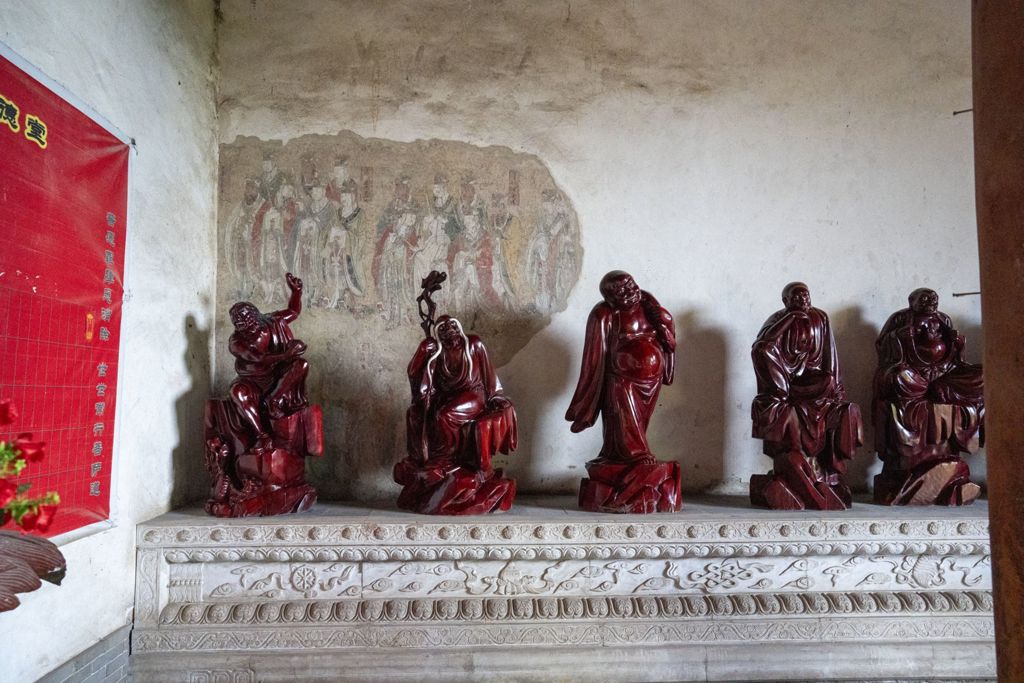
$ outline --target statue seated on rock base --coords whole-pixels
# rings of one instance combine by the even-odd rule
[[[785,308],[776,312],[765,322],[752,348],[752,358],[757,381],[757,394],[752,405],[753,437],[763,439],[763,453],[773,459],[773,469],[765,475],[753,475],[750,481],[750,496],[752,505],[783,510],[842,510],[852,505],[851,492],[845,481],[846,465],[863,441],[861,417],[857,404],[847,401],[829,319],[825,312],[811,306],[809,290],[805,284],[796,282],[786,286],[781,294]]]
[[[980,494],[981,488],[970,480],[969,467],[959,454],[975,452],[984,441],[984,404],[982,367],[963,361],[965,338],[957,333],[949,317],[938,310],[938,294],[931,289],[919,288],[910,294],[908,307],[891,315],[877,338],[878,368],[875,375],[873,409],[877,453],[884,463],[882,472],[874,479],[874,498],[876,502],[891,505],[962,505],[972,503]]]
[[[293,336],[289,325],[301,314],[302,281],[288,273],[285,278],[291,293],[288,308],[263,315],[252,303],[240,302],[231,307],[230,314],[235,329],[229,340],[229,349],[235,358],[236,379],[231,383],[229,399],[212,399],[207,402],[205,417],[206,466],[213,479],[211,494],[206,506],[207,513],[220,517],[262,516],[304,511],[316,502],[316,490],[304,480],[305,456],[323,453],[322,414],[319,406],[309,406],[304,386],[310,365],[302,358],[307,346]]]
[[[509,510],[516,495],[516,482],[491,465],[494,454],[514,452],[517,444],[517,425],[514,405],[504,394],[482,339],[464,331],[459,320],[445,315],[434,321],[435,304],[430,295],[439,290],[447,275],[434,271],[423,280],[423,292],[418,299],[426,337],[419,345],[407,369],[413,401],[407,412],[407,456],[394,466],[393,479],[403,487],[398,499],[398,507],[419,513],[443,515],[473,515]]]

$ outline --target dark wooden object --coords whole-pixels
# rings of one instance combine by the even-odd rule
[[[632,276],[622,271],[611,271],[599,283],[603,300],[594,307],[588,319],[580,377],[566,417],[574,434],[591,427],[601,415],[603,431],[603,446],[597,458],[586,463],[588,478],[581,480],[578,503],[582,509],[597,512],[632,513],[672,512],[681,509],[681,472],[677,461],[658,461],[651,451],[646,432],[662,386],[673,382],[676,340],[673,318],[651,294],[640,289]]]
[[[858,404],[847,401],[829,319],[824,311],[812,307],[808,287],[796,281],[784,287],[782,298],[785,308],[775,313],[765,322],[752,348],[752,358],[757,380],[757,394],[752,405],[753,437],[763,439],[763,452],[773,459],[773,468],[767,475],[753,475],[750,482],[751,501],[755,506],[791,510],[807,509],[824,510],[846,509],[851,503],[851,492],[845,481],[846,464],[862,443],[862,424]]]
[[[64,557],[56,545],[44,538],[12,532],[0,531],[0,612],[11,610],[21,604],[15,594],[34,591],[41,587],[41,579],[59,586],[65,575],[66,565]]]
[[[303,357],[307,345],[292,336],[290,325],[301,313],[302,281],[289,273],[286,278],[291,294],[288,308],[263,315],[249,302],[236,303],[229,312],[235,329],[229,340],[229,348],[235,359],[236,379],[232,382],[229,399],[213,399],[207,402],[205,420],[206,465],[213,479],[211,495],[205,506],[209,514],[221,517],[265,516],[307,510],[316,500],[316,491],[304,479],[305,457],[323,453],[322,416],[319,406],[309,406],[304,383],[310,367]]]
[[[984,364],[986,371],[987,484],[992,548],[997,661],[999,681],[1024,681],[1024,512],[1024,468],[1021,464],[1022,432],[1024,425],[1024,356],[1021,352],[1021,332],[1024,328],[1024,227],[1024,63],[1024,3],[996,0],[975,0],[973,7],[973,105],[976,195],[981,273],[982,313],[985,330]]]
[[[516,491],[515,480],[504,476],[503,471],[492,467],[493,454],[514,452],[517,444],[517,424],[514,406],[505,395],[483,342],[478,336],[465,333],[458,319],[447,316],[434,320],[435,305],[431,297],[446,279],[446,274],[435,271],[422,280],[422,292],[417,301],[425,334],[407,368],[413,402],[407,412],[407,456],[394,466],[393,479],[403,487],[398,499],[399,508],[425,514],[470,515],[506,511],[511,507]]]
[[[960,505],[972,503],[981,492],[980,487],[969,480],[970,470],[959,454],[975,452],[984,440],[984,407],[982,367],[968,363],[962,358],[966,339],[957,332],[948,316],[938,310],[938,294],[933,290],[921,287],[910,294],[908,307],[892,314],[882,329],[876,342],[878,365],[874,380],[873,412],[876,451],[884,463],[883,471],[874,479],[874,498],[876,502],[894,505]]]

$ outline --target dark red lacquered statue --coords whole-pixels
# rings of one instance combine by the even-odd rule
[[[515,480],[504,476],[502,470],[492,468],[492,457],[497,452],[508,454],[516,449],[517,425],[514,405],[504,394],[483,342],[476,335],[466,334],[458,320],[445,315],[434,321],[435,304],[430,295],[439,290],[447,274],[434,271],[422,281],[423,292],[418,299],[425,338],[419,345],[407,369],[413,402],[407,412],[407,456],[394,466],[393,479],[403,487],[398,499],[399,508],[426,514],[467,515],[506,511],[511,507],[516,491]]]
[[[844,480],[847,462],[862,443],[862,425],[859,406],[846,400],[833,336],[828,317],[822,310],[812,307],[808,287],[798,282],[786,286],[781,294],[785,309],[776,312],[764,324],[752,348],[752,358],[757,380],[757,395],[752,403],[753,437],[763,439],[763,452],[773,459],[773,469],[766,475],[753,475],[750,482],[750,497],[754,505],[776,509],[793,510],[805,509],[824,510],[846,509],[851,503],[851,492]]]
[[[571,431],[577,433],[592,426],[600,413],[603,429],[603,446],[597,458],[586,463],[588,478],[582,479],[579,494],[579,507],[596,512],[633,513],[673,512],[681,508],[681,470],[676,461],[658,461],[651,452],[646,433],[662,385],[673,382],[676,339],[672,316],[651,294],[640,289],[631,275],[622,271],[611,271],[602,280],[599,288],[604,299],[594,307],[588,319],[580,377],[566,419],[572,423]]]
[[[984,442],[984,404],[982,367],[963,361],[964,339],[954,328],[949,317],[938,310],[938,294],[931,289],[919,288],[909,295],[909,307],[890,315],[876,342],[879,364],[875,375],[873,409],[877,453],[884,463],[883,470],[874,480],[874,499],[879,503],[895,505],[960,505],[972,503],[980,493],[980,487],[970,481],[969,467],[960,457],[961,452],[972,453]]]
[[[302,358],[307,346],[293,336],[290,325],[301,313],[302,281],[289,273],[285,276],[291,295],[287,309],[262,315],[252,303],[238,302],[229,311],[235,329],[229,340],[229,349],[234,357],[237,376],[230,386],[230,399],[213,399],[207,402],[205,419],[206,465],[213,478],[211,496],[206,505],[207,512],[218,517],[239,517],[272,515],[307,510],[316,500],[316,491],[304,478],[305,456],[323,454],[322,415],[319,406],[309,405],[306,395],[305,380],[309,370],[308,362]]]

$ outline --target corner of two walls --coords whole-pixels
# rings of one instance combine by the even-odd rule
[[[69,3],[45,0],[37,3],[0,3],[0,40],[136,141],[138,150],[132,152],[126,273],[111,527],[62,544],[69,571],[61,587],[48,585],[24,597],[21,607],[0,616],[7,654],[4,671],[9,680],[34,680],[131,622],[135,575],[135,525],[200,492],[201,463],[190,464],[201,445],[202,401],[210,391],[212,327],[214,299],[217,165],[214,84],[214,8],[203,0],[185,2]]]

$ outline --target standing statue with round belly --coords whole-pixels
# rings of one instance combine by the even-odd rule
[[[577,433],[592,426],[600,413],[603,429],[603,446],[597,458],[587,463],[588,478],[582,480],[579,493],[579,504],[582,509],[597,512],[632,513],[673,512],[681,508],[681,470],[676,461],[658,461],[651,452],[646,432],[662,386],[673,382],[676,340],[672,316],[650,293],[641,290],[631,275],[622,271],[611,271],[599,283],[603,300],[594,307],[588,319],[580,378],[565,419],[572,423],[570,431]]]
[[[752,359],[757,379],[757,394],[752,405],[753,437],[763,439],[763,453],[773,459],[773,468],[767,475],[753,475],[750,481],[750,500],[756,506],[789,510],[835,510],[848,508],[851,503],[851,492],[845,481],[846,465],[862,442],[862,424],[858,404],[847,401],[829,318],[824,311],[812,307],[808,287],[799,281],[784,287],[782,298],[785,307],[771,316],[762,327],[752,348]]]
[[[874,497],[876,502],[894,505],[960,505],[972,503],[980,493],[980,487],[970,481],[969,466],[960,457],[960,452],[973,453],[983,444],[985,414],[982,367],[963,361],[964,337],[958,334],[949,317],[937,309],[939,296],[933,289],[919,288],[909,295],[909,307],[891,315],[877,338],[878,368],[875,375],[873,409],[877,453],[884,463],[883,471],[874,478]]]
[[[447,275],[433,270],[422,282],[423,292],[418,299],[425,338],[414,353],[407,370],[413,401],[407,412],[407,456],[394,466],[393,479],[403,487],[398,499],[399,508],[427,514],[466,515],[508,511],[517,492],[515,480],[504,476],[502,470],[492,468],[492,457],[497,452],[508,454],[516,449],[517,435],[516,413],[512,403],[505,395],[481,338],[464,331],[459,320],[445,315],[434,321],[435,305],[430,296],[440,289]]]

